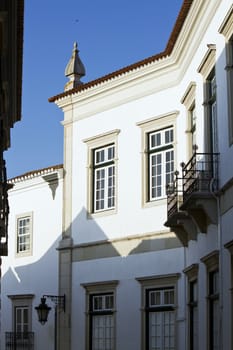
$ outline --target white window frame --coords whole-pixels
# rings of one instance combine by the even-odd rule
[[[117,279],[112,281],[104,281],[102,282],[82,284],[85,289],[86,293],[86,349],[91,350],[97,349],[93,345],[93,337],[92,339],[93,331],[93,324],[94,320],[98,320],[98,317],[102,322],[101,327],[104,327],[103,331],[104,337],[103,343],[108,339],[110,334],[111,347],[106,349],[112,350],[116,350],[116,290],[118,283]],[[93,307],[95,298],[102,298],[102,305],[101,309]],[[109,297],[113,305],[110,306],[106,299]],[[98,332],[96,332],[96,333],[98,337]],[[103,350],[106,348],[104,346]],[[98,327],[98,321],[97,324]]]
[[[117,199],[118,161],[118,136],[120,132],[119,128],[84,140],[82,141],[87,144],[87,206],[88,218],[92,218],[98,216],[112,214],[116,213],[117,209]],[[107,149],[110,147],[114,147],[114,156],[109,163],[106,160],[106,164],[103,162],[98,164],[100,170],[102,165],[105,173],[109,167],[114,167],[114,205],[107,206],[108,197],[107,194],[107,183],[105,180],[104,195],[104,199],[105,203],[103,208],[96,208],[96,187],[95,178],[96,172],[98,168],[95,163],[95,155],[98,151]]]
[[[16,256],[19,257],[27,256],[32,255],[33,247],[33,214],[32,212],[28,212],[28,213],[21,214],[16,216]],[[20,228],[19,223],[23,220],[27,220],[25,219],[29,219],[29,223],[28,228],[29,232],[27,233],[19,234]],[[24,237],[27,241],[27,237],[29,242],[25,242],[25,246],[27,244],[29,245],[28,249],[23,250],[19,250],[20,245],[19,240],[20,236],[22,238]]]
[[[177,285],[180,274],[173,274],[158,276],[139,277],[135,279],[141,284],[142,306],[142,348],[146,348],[151,349],[149,346],[150,340],[149,341],[150,336],[148,336],[149,332],[148,328],[149,324],[150,313],[157,313],[160,317],[162,324],[165,319],[165,316],[171,316],[170,314],[172,313],[172,318],[174,315],[174,342],[172,347],[170,347],[171,350],[175,350],[177,342],[176,320],[177,298]],[[149,293],[154,292],[156,293],[157,291],[163,295],[163,297],[159,300],[163,303],[156,305],[150,305],[148,302]],[[166,291],[174,293],[173,298],[173,303],[165,303],[164,294]],[[160,345],[161,345],[160,350],[165,350],[164,338]],[[163,335],[165,334],[165,329],[161,330],[160,334]]]
[[[115,162],[115,145],[111,144],[100,148],[94,149],[93,162],[94,163],[93,168],[94,168],[93,175],[94,188],[93,211],[96,213],[100,211],[107,210],[115,208]],[[98,162],[97,157],[98,153],[99,154],[103,155],[103,159]]]
[[[141,151],[142,159],[142,207],[148,207],[164,203],[166,203],[166,187],[164,182],[163,186],[162,195],[156,198],[151,198],[150,193],[150,185],[149,176],[150,170],[149,159],[149,141],[148,139],[150,134],[158,132],[161,130],[168,128],[168,129],[173,128],[173,141],[171,145],[174,153],[174,171],[176,168],[176,123],[176,119],[179,112],[177,111],[172,112],[161,115],[142,121],[136,124],[141,128],[141,143],[142,147]],[[164,177],[164,171],[163,174]]]

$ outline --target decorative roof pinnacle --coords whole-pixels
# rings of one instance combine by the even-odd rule
[[[65,69],[65,76],[69,78],[69,80],[66,84],[64,90],[67,91],[71,89],[75,88],[79,85],[84,84],[80,81],[80,77],[85,76],[85,68],[79,56],[79,52],[77,42],[74,42],[73,51],[72,50],[72,55]]]

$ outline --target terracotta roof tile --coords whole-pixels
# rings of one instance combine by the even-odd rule
[[[23,174],[17,176],[8,180],[8,183],[11,184],[17,182],[23,181],[23,180],[32,178],[36,176],[39,176],[43,175],[48,174],[55,171],[56,170],[61,169],[63,168],[63,164],[59,164],[59,165],[50,166],[48,167],[35,170],[30,171]]]
[[[88,89],[88,88],[99,84],[106,81],[111,80],[111,79],[138,68],[153,62],[170,55],[173,49],[177,39],[179,35],[190,8],[194,0],[184,0],[181,8],[172,31],[166,47],[164,51],[125,67],[94,80],[79,86],[73,89],[64,92],[54,96],[48,99],[49,102],[54,102],[58,99],[67,96],[71,95],[74,93]]]

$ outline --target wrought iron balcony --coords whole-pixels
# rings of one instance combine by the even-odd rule
[[[34,350],[34,332],[6,332],[5,335],[5,349],[8,350]]]
[[[215,153],[195,153],[190,160],[186,164],[182,163],[182,177],[179,177],[179,172],[175,172],[175,175],[173,183],[169,184],[167,188],[167,208],[168,218],[175,214],[181,209],[183,204],[188,200],[192,194],[209,193],[213,190],[217,190],[218,186],[218,160],[219,154]]]
[[[217,216],[216,201],[212,193],[218,189],[218,160],[219,154],[213,153],[195,153],[187,164],[181,164],[182,168],[182,173],[180,178],[179,176],[179,172],[175,172],[174,181],[167,188],[167,219],[165,226],[172,228],[185,246],[188,242],[190,240],[196,239],[198,232],[207,232],[207,228],[210,223],[216,224]]]
[[[193,193],[198,192],[203,192],[208,193],[212,191],[217,189],[218,185],[218,163],[219,153],[195,153],[192,157],[187,164],[182,163],[182,170],[183,192],[183,201],[185,202],[188,197]]]

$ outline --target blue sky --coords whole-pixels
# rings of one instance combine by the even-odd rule
[[[15,125],[11,132],[11,147],[5,154],[7,166],[8,179],[26,172],[63,163],[63,128],[61,124],[63,114],[56,105],[48,102],[48,98],[62,92],[67,81],[64,75],[65,67],[71,55],[74,41],[78,42],[80,57],[86,68],[86,75],[81,81],[87,82],[97,78],[160,52],[164,50],[182,4],[182,0],[81,0],[25,0],[24,48],[23,71],[22,120]]]

